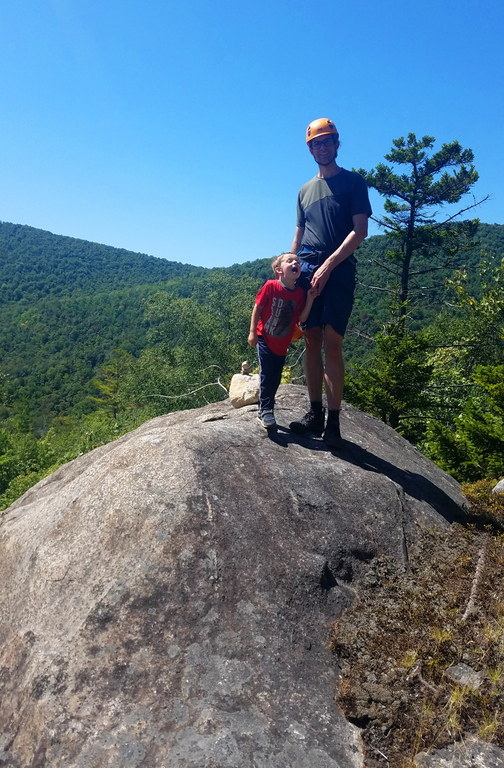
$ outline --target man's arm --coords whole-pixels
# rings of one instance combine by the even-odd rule
[[[304,233],[304,228],[296,226],[294,238],[292,242],[291,249],[291,253],[297,254],[301,246],[302,241]]]
[[[341,244],[324,262],[314,273],[312,278],[311,285],[319,290],[319,292],[323,290],[332,270],[353,253],[367,236],[368,228],[368,214],[357,214],[352,217],[353,225],[352,230]]]

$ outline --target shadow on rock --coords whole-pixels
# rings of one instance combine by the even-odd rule
[[[338,452],[338,456],[347,462],[371,472],[375,472],[386,476],[395,483],[401,486],[406,494],[430,505],[450,523],[456,522],[465,523],[470,522],[477,523],[474,518],[470,517],[450,496],[426,477],[418,473],[402,469],[356,444],[346,441],[343,450]]]

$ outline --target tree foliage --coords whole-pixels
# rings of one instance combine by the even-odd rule
[[[385,157],[386,163],[381,163],[369,172],[361,170],[369,185],[385,197],[384,214],[376,220],[388,233],[380,264],[382,272],[379,288],[389,294],[389,316],[381,332],[375,337],[373,353],[364,365],[354,365],[347,392],[350,399],[414,440],[421,439],[435,399],[429,384],[435,365],[429,360],[427,336],[411,328],[411,320],[420,304],[425,305],[439,284],[462,260],[463,254],[475,245],[473,239],[477,231],[478,220],[454,221],[477,205],[475,201],[461,208],[452,209],[469,191],[479,177],[473,163],[473,153],[455,141],[443,145],[439,151],[433,151],[435,139],[429,135],[419,139],[411,132],[407,137],[395,139],[391,150]]]
[[[457,140],[443,145],[439,151],[430,153],[434,146],[435,138],[427,135],[419,140],[413,132],[393,141],[393,148],[384,158],[391,164],[379,163],[372,171],[359,170],[369,185],[385,197],[384,215],[375,220],[390,233],[383,266],[386,282],[395,293],[398,319],[402,324],[408,314],[410,300],[431,289],[433,275],[438,282],[441,270],[453,269],[464,250],[471,247],[478,221],[454,221],[463,214],[480,203],[474,202],[440,217],[439,213],[442,206],[457,204],[479,178],[473,163],[473,152],[469,149],[463,149]]]
[[[430,425],[427,450],[440,466],[461,480],[475,481],[487,477],[501,477],[504,473],[504,364],[493,366],[477,366],[472,377],[476,387],[466,399],[450,424],[432,420]]]
[[[432,366],[429,361],[425,334],[412,332],[403,333],[395,322],[375,336],[376,351],[372,360],[367,366],[355,365],[346,383],[346,396],[356,406],[376,416],[412,440],[419,436],[415,426],[428,404],[426,389],[432,373]]]
[[[504,474],[504,259],[493,264],[483,261],[479,270],[483,294],[479,297],[468,290],[466,273],[457,272],[450,282],[455,300],[453,308],[455,315],[441,317],[431,331],[432,342],[445,342],[440,346],[435,345],[431,355],[437,412],[427,423],[427,433],[423,442],[424,451],[445,469],[461,480],[475,480]]]
[[[131,368],[134,360],[133,356],[124,350],[120,349],[114,351],[106,364],[100,368],[97,376],[93,378],[91,383],[98,391],[100,395],[90,395],[89,399],[101,407],[104,411],[109,413],[113,419],[116,419],[120,408],[123,403],[121,395],[121,385]]]

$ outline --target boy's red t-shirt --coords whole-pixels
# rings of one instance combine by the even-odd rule
[[[286,289],[278,279],[271,279],[264,284],[257,294],[255,303],[262,306],[261,317],[257,326],[257,333],[263,337],[272,352],[280,356],[286,356],[294,328],[305,305],[305,291],[298,286],[292,290]]]

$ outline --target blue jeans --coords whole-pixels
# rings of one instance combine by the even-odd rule
[[[259,414],[265,411],[274,409],[276,393],[280,384],[284,364],[286,358],[275,354],[270,350],[262,336],[258,336],[257,347],[260,371],[260,385],[259,408]]]

